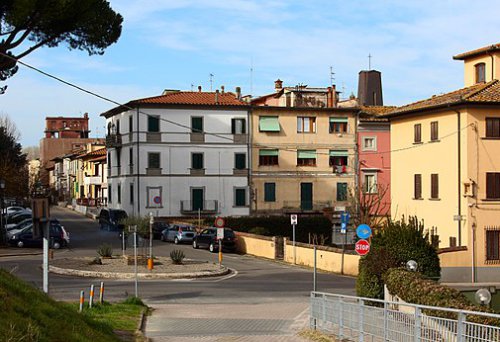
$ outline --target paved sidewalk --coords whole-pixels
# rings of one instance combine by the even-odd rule
[[[159,342],[176,341],[182,342],[187,341],[236,341],[240,342],[261,341],[279,342],[284,341],[308,341],[296,335],[302,329],[308,327],[309,321],[309,308],[308,303],[303,301],[298,303],[292,302],[250,303],[200,304],[147,304],[155,310],[147,319],[145,327],[145,335],[153,341]]]
[[[25,256],[26,255],[39,255],[43,254],[43,250],[38,248],[24,248],[10,247],[0,246],[0,258],[5,257]]]

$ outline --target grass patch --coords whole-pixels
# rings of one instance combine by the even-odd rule
[[[78,304],[57,302],[42,292],[0,268],[0,340],[5,341],[42,342],[46,341],[55,342],[63,341],[88,342],[124,341],[113,330],[135,331],[141,311],[146,307],[132,304],[105,304],[91,310],[87,309],[83,314],[78,313]]]
[[[307,329],[303,329],[297,334],[301,337],[310,341],[319,342],[334,342],[341,341],[330,335],[327,335],[316,330]]]

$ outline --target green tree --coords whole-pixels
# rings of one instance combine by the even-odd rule
[[[409,217],[407,222],[404,216],[400,221],[387,220],[383,228],[375,232],[372,238],[370,251],[367,256],[360,258],[358,277],[356,283],[356,291],[359,296],[374,298],[383,298],[383,280],[386,272],[390,269],[404,266],[409,260],[415,260],[418,264],[418,271],[424,276],[428,278],[439,278],[441,270],[436,248],[432,246],[428,233],[424,233],[424,226],[423,221],[419,221],[417,217]]]
[[[103,54],[106,48],[117,41],[121,34],[123,18],[120,14],[114,12],[107,1],[103,0],[1,0],[0,7],[0,80],[5,80],[15,74],[18,70],[17,61],[42,46],[55,47],[65,42],[69,49],[76,49],[86,51],[91,55],[98,54]]]

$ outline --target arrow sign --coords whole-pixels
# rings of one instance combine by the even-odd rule
[[[341,217],[341,223],[343,223],[348,224],[350,219],[350,214],[347,212],[342,212]]]

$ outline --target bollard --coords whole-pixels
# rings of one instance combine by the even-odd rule
[[[82,312],[83,308],[84,300],[84,291],[81,291],[80,293],[79,308],[79,312]]]
[[[102,281],[100,284],[99,301],[100,304],[103,304],[104,294],[104,284]]]
[[[89,308],[92,308],[93,303],[94,291],[94,285],[92,284],[90,289],[89,302]]]
[[[149,271],[153,270],[154,267],[154,263],[152,257],[150,258],[148,258],[147,262],[147,266],[148,270],[151,270]]]

